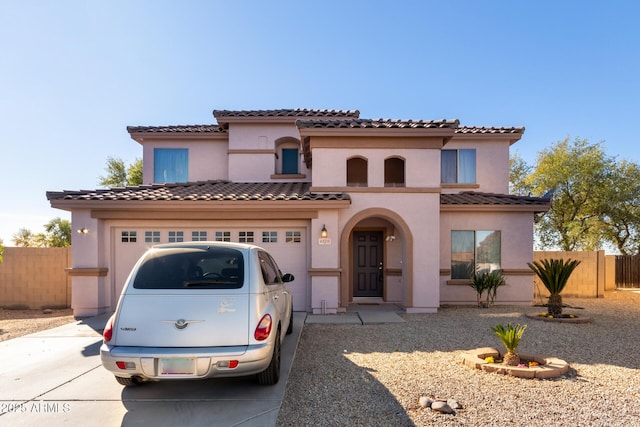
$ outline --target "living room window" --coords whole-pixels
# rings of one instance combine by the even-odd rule
[[[386,158],[384,164],[385,187],[405,187],[405,163],[404,159],[396,157]]]
[[[368,184],[368,175],[367,168],[368,164],[367,159],[360,157],[355,157],[347,160],[347,186],[360,187],[366,187]]]
[[[457,150],[441,150],[441,183],[475,184],[476,180],[476,149],[461,149]]]
[[[180,183],[188,181],[188,149],[166,149],[156,148],[154,151],[154,183]]]
[[[453,230],[451,233],[451,279],[469,279],[473,273],[486,271],[490,272],[494,270],[501,269],[501,231],[492,230],[484,230],[480,231],[466,230]]]

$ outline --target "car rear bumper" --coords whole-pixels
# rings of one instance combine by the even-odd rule
[[[272,355],[272,345],[269,341],[262,344],[247,346],[190,348],[117,347],[103,343],[100,349],[101,360],[104,367],[118,377],[130,378],[135,377],[152,380],[189,379],[199,379],[217,377],[226,377],[250,375],[264,371],[269,365]],[[236,361],[238,366],[233,367]]]

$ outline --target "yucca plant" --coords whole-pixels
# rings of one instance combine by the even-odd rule
[[[491,327],[491,329],[498,337],[506,348],[507,352],[503,358],[503,363],[510,366],[517,366],[520,362],[520,358],[516,351],[523,333],[528,326],[519,324],[513,325],[509,322],[505,328],[502,324],[499,324],[495,327]]]
[[[562,315],[562,306],[563,306],[561,293],[564,289],[572,273],[581,262],[578,260],[567,259],[566,261],[562,259],[542,259],[544,260],[528,263],[529,268],[537,275],[550,294],[547,306],[547,312],[549,316],[558,317]]]

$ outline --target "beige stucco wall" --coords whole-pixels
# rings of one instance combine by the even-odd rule
[[[31,309],[69,307],[71,303],[71,281],[65,269],[71,265],[71,248],[37,248],[5,247],[3,255],[3,261],[0,265],[0,307],[27,308]]]
[[[143,184],[151,184],[154,180],[154,148],[188,149],[189,175],[189,181],[224,180],[228,179],[229,175],[227,156],[227,141],[223,139],[200,139],[196,140],[165,139],[161,140],[151,140],[143,145]]]
[[[476,149],[476,182],[478,186],[474,191],[503,194],[509,194],[509,141],[500,140],[468,139],[457,137],[445,145],[444,149]],[[448,189],[443,192],[458,192],[458,189]],[[441,176],[438,174],[438,180]]]
[[[451,230],[501,230],[501,266],[505,273],[506,285],[498,289],[496,304],[530,304],[533,297],[532,280],[533,276],[526,264],[533,259],[533,215],[529,212],[524,212],[520,214],[503,212],[456,212],[446,211],[441,214],[440,227],[440,237],[441,253],[440,268],[443,273],[440,277],[440,299],[442,304],[476,304],[476,292],[467,284],[450,281],[451,257]]]
[[[267,182],[272,181],[271,176],[276,173],[276,162],[280,160],[276,158],[276,140],[289,137],[299,141],[300,135],[294,123],[268,124],[264,123],[258,124],[234,123],[229,127],[228,156],[228,172],[230,180],[236,182]],[[297,178],[292,180],[311,181],[310,172],[307,170],[301,156],[299,165],[300,173],[305,178]]]

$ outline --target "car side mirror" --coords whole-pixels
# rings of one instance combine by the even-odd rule
[[[285,283],[293,281],[295,279],[294,275],[290,274],[291,273],[287,273],[282,276],[282,279],[284,283]]]

